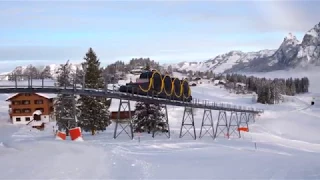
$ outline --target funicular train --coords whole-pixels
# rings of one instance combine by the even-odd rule
[[[134,82],[127,83],[126,85],[120,86],[119,91],[121,92],[125,92],[137,94],[147,96],[152,96],[160,98],[189,102],[192,100],[191,91],[189,84],[187,80],[180,80],[177,78],[171,77],[168,75],[161,74],[155,70],[150,71],[146,71],[141,73],[139,78]]]

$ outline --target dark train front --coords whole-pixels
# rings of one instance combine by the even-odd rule
[[[161,74],[157,71],[153,70],[154,71],[149,71],[141,73],[139,78],[135,82],[129,83],[120,87],[119,91],[121,92],[125,92],[137,94],[147,96],[151,96],[153,95],[154,97],[183,101],[188,102],[192,101],[191,90],[187,81],[185,80],[180,80],[177,78],[169,77],[171,76]]]

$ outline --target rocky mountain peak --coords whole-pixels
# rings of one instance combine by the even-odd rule
[[[286,44],[293,45],[300,44],[300,42],[296,37],[296,36],[291,33],[287,33],[289,34],[285,37],[283,42],[281,46],[284,45],[288,45]]]
[[[302,44],[304,46],[320,46],[320,21],[319,24],[316,25],[306,33],[303,39]]]

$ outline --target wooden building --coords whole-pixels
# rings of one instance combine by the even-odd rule
[[[129,117],[129,111],[120,111],[120,118],[118,118],[122,120],[124,119],[128,119]],[[110,118],[112,120],[117,120],[118,115],[118,111],[113,111],[112,113],[111,111]],[[135,112],[136,111],[131,111],[131,116],[133,116]]]
[[[54,96],[40,93],[18,93],[13,95],[6,100],[10,102],[9,107],[9,115],[12,123],[15,124],[27,124],[31,121],[33,120],[37,121],[48,122],[52,120],[53,116],[52,117],[54,110],[53,104],[54,100]],[[34,114],[36,110],[41,111],[41,115]]]

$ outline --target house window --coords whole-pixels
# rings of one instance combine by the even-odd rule
[[[27,109],[22,109],[22,112],[25,113],[30,113],[31,111],[31,109],[29,108],[25,108]]]
[[[21,109],[14,109],[13,112],[16,113],[21,113]]]
[[[26,105],[31,103],[30,102],[29,100],[28,100],[22,100],[22,104]]]
[[[21,118],[16,118],[16,122],[20,122],[21,120]]]
[[[30,117],[26,117],[26,121],[30,121]]]
[[[34,100],[34,104],[43,104],[43,100]]]
[[[20,105],[21,103],[21,101],[12,101],[12,104],[15,105]]]

